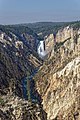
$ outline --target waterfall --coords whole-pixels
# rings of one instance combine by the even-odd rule
[[[38,45],[37,51],[40,57],[43,58],[45,57],[47,53],[45,49],[45,41],[43,40],[44,41],[40,41]]]

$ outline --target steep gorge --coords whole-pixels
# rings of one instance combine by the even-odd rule
[[[48,57],[44,62],[42,66],[42,62],[38,56],[36,52],[35,41],[37,41],[37,35],[35,34],[27,28],[25,29],[26,33],[25,31],[24,33],[24,27],[20,28],[20,32],[19,30],[19,26],[18,28],[7,26],[10,28],[1,29],[0,44],[0,66],[1,70],[0,71],[0,119],[3,120],[56,120],[80,120],[80,29],[74,29],[73,27],[69,27],[69,26],[59,30],[57,34],[56,35],[56,41],[54,39],[53,34],[50,35],[46,40],[46,47],[47,49],[51,47],[52,48],[50,54],[49,52]],[[34,71],[34,70],[39,67],[40,67],[38,71],[34,77],[35,84],[34,89],[34,93],[36,96],[38,101],[34,100],[25,100],[23,96],[23,92],[21,82],[24,78],[31,76]],[[33,89],[33,85],[32,84],[31,89]]]
[[[43,65],[39,70],[38,74],[34,78],[36,82],[36,87],[39,93],[42,97],[43,101],[43,107],[47,114],[47,119],[50,120],[80,120],[80,29],[75,29],[71,27],[66,27],[66,28],[59,30],[57,34],[56,35],[56,45],[54,45],[54,47],[50,55],[49,59],[46,60]]]

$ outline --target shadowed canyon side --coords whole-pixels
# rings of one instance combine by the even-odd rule
[[[16,81],[16,92],[18,88],[22,78],[25,76],[27,76],[33,72],[35,68],[39,66],[41,63],[38,57],[36,50],[36,46],[34,45],[35,43],[35,38],[37,41],[37,39],[32,33],[32,31],[28,30],[28,29],[27,27],[26,32],[22,29],[21,31],[15,30],[20,28],[14,28],[8,27],[3,26],[2,28],[1,26],[0,37],[0,87],[3,92],[4,90],[4,94],[8,94],[7,93],[9,89],[10,84],[12,84],[12,81]],[[21,36],[23,35],[21,34],[25,34],[26,38],[23,39]],[[29,41],[33,41],[31,42],[29,44]],[[17,91],[21,93],[23,92]],[[35,48],[33,47],[32,46],[35,46]],[[17,94],[20,95],[22,94]],[[33,45],[32,44],[33,42]],[[19,89],[20,91],[20,88]]]
[[[42,64],[42,62],[38,56],[37,52],[36,51],[37,45],[36,47],[37,36],[33,31],[28,28],[20,27],[20,29],[16,26],[17,27],[5,26],[0,26],[0,120],[40,120],[46,120],[47,118],[45,111],[44,112],[43,107],[39,98],[40,95],[38,93],[35,89],[35,84],[33,80],[31,78],[31,82],[28,77],[32,75],[33,75],[34,71]],[[26,83],[28,84],[27,86],[25,82],[24,84],[24,79],[22,78],[25,78],[25,80],[30,81],[30,88],[29,87],[29,82]],[[28,93],[28,98],[25,98],[24,92],[24,88],[25,90],[27,89],[25,92],[26,96]],[[29,98],[29,93],[31,96],[30,100]],[[31,94],[30,92],[31,90]],[[34,97],[35,95],[35,99]],[[26,89],[25,88],[26,86]]]
[[[36,82],[36,87],[39,93],[42,97],[43,101],[43,107],[47,114],[47,120],[80,120],[80,30],[79,28],[69,27],[69,26],[62,29],[60,29],[56,35],[56,45],[54,46],[49,59],[48,59],[44,62],[43,66],[40,67],[39,71],[35,77],[34,79]]]

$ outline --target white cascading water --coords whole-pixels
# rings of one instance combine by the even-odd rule
[[[38,49],[37,50],[40,57],[43,58],[45,57],[47,53],[45,49],[45,45],[44,41],[40,41],[38,47]]]

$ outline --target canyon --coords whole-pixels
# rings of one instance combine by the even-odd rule
[[[17,25],[16,27],[14,26],[0,26],[0,80],[0,119],[3,120],[80,120],[80,26],[76,27],[74,26],[76,25],[72,24],[70,25],[62,26],[62,28],[56,28],[58,29],[55,35],[52,31],[48,34],[44,35],[43,39],[39,39],[39,36],[30,28],[26,27],[26,25],[21,26]],[[41,53],[38,55],[37,51],[40,46],[41,48],[43,53]],[[47,54],[47,57],[46,54],[42,57],[40,54],[44,54],[44,50]],[[39,46],[41,41],[43,45]],[[28,96],[29,97],[25,97],[25,93]]]

